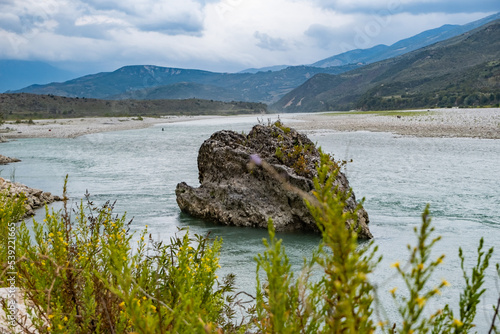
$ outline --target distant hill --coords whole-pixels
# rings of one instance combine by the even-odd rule
[[[113,72],[105,72],[86,76],[60,83],[53,83],[45,85],[33,85],[14,92],[18,93],[49,94],[60,96],[108,99],[168,99],[200,97],[206,99],[229,101],[257,101],[267,103],[276,101],[282,96],[318,73],[337,74],[359,67],[355,65],[349,65],[324,69],[320,68],[301,66],[290,67],[276,72],[240,73],[218,73],[198,70],[171,68],[148,65],[125,66]]]
[[[224,88],[211,85],[200,84],[191,82],[181,82],[172,84],[144,89],[133,90],[125,93],[109,96],[106,99],[119,100],[127,99],[146,100],[165,99],[166,96],[169,99],[186,99],[195,98],[211,100],[216,96],[218,101],[226,101],[243,100],[243,94],[236,94],[231,90]]]
[[[226,102],[197,99],[171,100],[122,100],[118,101],[83,98],[70,98],[51,95],[40,95],[24,93],[16,94],[0,94],[0,114],[4,119],[15,120],[58,118],[93,117],[104,116],[153,116],[176,115],[231,115],[256,113],[260,114],[268,112],[266,104],[247,102]]]
[[[276,66],[271,66],[259,68],[250,68],[243,70],[237,73],[254,73],[272,71],[279,71],[292,66],[290,65],[274,65]]]
[[[270,108],[280,112],[308,112],[334,110],[366,109],[398,109],[402,108],[495,105],[500,102],[500,19],[461,35],[400,56],[375,63],[338,75],[318,74],[286,95]]]

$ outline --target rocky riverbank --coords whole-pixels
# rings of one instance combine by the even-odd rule
[[[32,122],[10,122],[6,123],[1,127],[0,132],[3,138],[7,139],[22,138],[73,138],[88,134],[113,131],[129,130],[147,128],[159,124],[179,122],[193,120],[221,117],[223,116],[165,116],[163,117],[144,117],[140,118],[130,117],[102,117],[90,118],[68,119],[46,120],[35,120]]]
[[[0,165],[3,165],[16,162],[19,162],[22,161],[16,158],[13,158],[1,155],[0,156]]]
[[[351,112],[311,114],[302,114],[294,117],[301,122],[294,123],[294,127],[299,130],[314,131],[332,130],[337,131],[356,131],[389,132],[396,134],[423,137],[463,137],[489,139],[500,139],[500,108],[473,109],[443,109],[365,112]]]
[[[62,200],[60,196],[53,195],[49,192],[43,192],[42,190],[31,188],[19,183],[6,180],[0,177],[0,191],[7,191],[10,196],[15,196],[21,193],[24,193],[26,197],[26,201],[25,206],[26,212],[25,216],[30,216],[34,215],[34,211],[39,208],[45,205],[53,202]]]
[[[298,130],[315,131],[319,130],[392,132],[396,134],[425,137],[469,137],[489,139],[500,139],[500,108],[477,108],[473,109],[443,109],[367,112],[318,113],[304,114],[284,114],[282,118],[286,124],[293,122],[293,126]],[[72,138],[87,134],[111,131],[126,130],[145,128],[164,123],[180,122],[194,120],[218,118],[223,116],[166,116],[155,118],[145,118],[141,119],[126,117],[120,118],[116,117],[46,120],[36,120],[32,123],[6,123],[0,129],[0,133],[4,139],[45,137],[52,138]],[[258,121],[255,115],[249,116],[243,115],[238,117],[250,117]],[[268,115],[275,120],[276,115]]]

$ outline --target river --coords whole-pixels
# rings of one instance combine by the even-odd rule
[[[442,239],[435,248],[436,257],[442,253],[446,254],[445,262],[436,272],[434,279],[438,283],[445,277],[451,284],[438,300],[429,302],[429,309],[436,309],[445,301],[458,306],[458,296],[464,285],[458,259],[458,248],[462,247],[467,258],[466,264],[469,268],[474,264],[479,238],[484,237],[486,247],[496,246],[500,237],[500,141],[468,138],[422,138],[394,135],[389,133],[316,131],[307,133],[312,140],[339,159],[354,160],[347,165],[346,172],[357,198],[365,198],[365,207],[370,217],[370,227],[383,260],[371,278],[379,287],[380,300],[388,315],[394,315],[397,309],[388,292],[393,287],[402,285],[390,264],[396,261],[403,263],[408,259],[407,243],[415,243],[413,228],[420,224],[420,216],[426,204],[430,204],[436,236],[441,235]],[[0,154],[18,158],[23,162],[2,167],[1,177],[14,179],[29,186],[60,195],[65,175],[69,174],[69,194],[73,203],[78,203],[88,189],[94,202],[101,203],[107,200],[117,200],[117,212],[133,217],[132,230],[139,231],[147,224],[155,240],[167,240],[181,227],[189,227],[191,232],[223,237],[224,243],[221,259],[221,274],[232,272],[236,274],[238,287],[250,292],[255,291],[255,255],[263,250],[262,239],[267,235],[265,230],[221,226],[195,219],[180,213],[176,203],[174,190],[177,183],[184,181],[191,185],[198,185],[197,154],[200,144],[214,132],[223,129],[248,132],[257,121],[256,116],[249,116],[165,124],[145,129],[92,134],[72,139],[21,139],[0,144]],[[303,260],[318,244],[319,238],[316,234],[293,233],[281,233],[294,269],[299,270]],[[490,267],[487,279],[487,290],[477,316],[478,331],[488,328],[491,315],[491,305],[500,294],[494,266]],[[493,255],[493,263],[500,262],[500,248]],[[35,219],[42,219],[41,209]]]

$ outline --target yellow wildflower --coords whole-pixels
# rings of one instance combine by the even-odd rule
[[[418,269],[422,271],[424,268],[424,264],[422,263],[418,265]]]
[[[420,308],[421,308],[425,305],[426,301],[424,297],[418,297],[416,300],[416,301]]]
[[[401,262],[397,261],[393,263],[392,262],[391,267],[395,268],[399,268],[400,267],[400,263]]]
[[[454,325],[458,327],[459,327],[463,326],[463,322],[458,319],[455,318],[453,321],[453,325]]]
[[[442,285],[445,286],[450,286],[450,283],[444,279],[442,281]]]
[[[150,305],[151,309],[155,312],[156,312],[156,307],[154,305]]]
[[[390,292],[393,296],[397,290],[397,287],[394,287],[394,288],[390,290]]]

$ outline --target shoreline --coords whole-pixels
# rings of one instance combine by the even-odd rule
[[[454,137],[492,139],[500,139],[500,108],[471,109],[428,109],[397,111],[361,112],[339,112],[300,114],[281,114],[284,123],[291,119],[291,126],[300,131],[311,131],[330,130],[344,132],[362,131],[385,132],[406,136],[429,137]],[[146,117],[141,120],[131,117],[107,117],[68,119],[44,120],[35,120],[34,124],[22,123],[5,123],[0,129],[0,137],[5,139],[28,138],[72,138],[95,133],[148,128],[155,125],[196,120],[220,118],[225,116],[208,115],[204,116],[166,116],[158,118]],[[276,114],[269,114],[270,118]]]
[[[473,108],[469,109],[427,109],[396,111],[384,111],[363,113],[359,112],[326,113],[306,115],[301,115],[294,118],[301,121],[293,124],[297,130],[311,131],[330,130],[345,132],[361,131],[380,132],[386,132],[405,136],[428,137],[452,137],[494,139],[500,139],[500,108]]]
[[[205,119],[210,119],[224,116],[209,115],[211,116],[167,116],[155,118],[151,117],[144,117],[140,120],[134,117],[100,117],[57,119],[51,119],[33,120],[34,124],[7,122],[0,127],[0,137],[7,139],[30,138],[75,138],[84,135],[105,132],[128,130],[141,129],[151,127],[158,124],[163,124]]]

